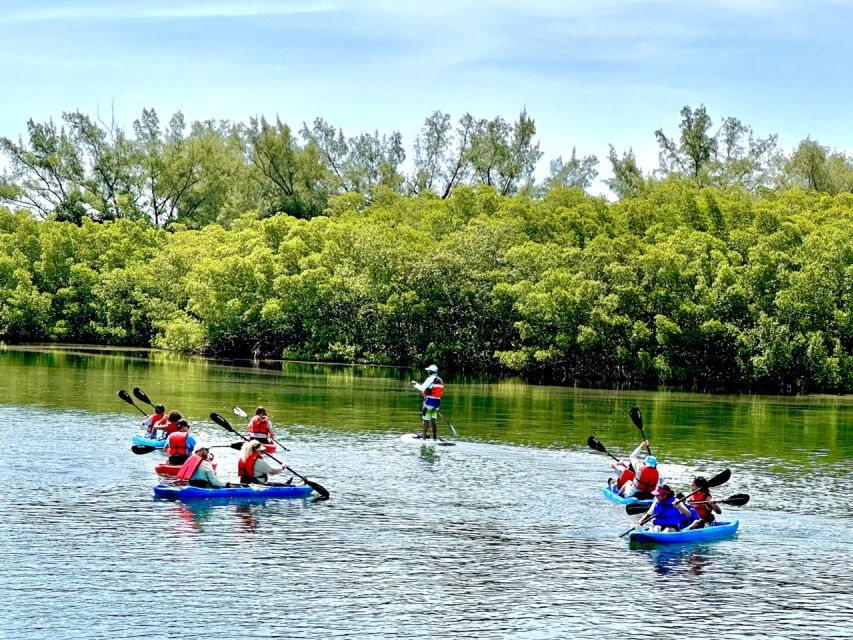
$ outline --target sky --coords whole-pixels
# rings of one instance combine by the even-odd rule
[[[490,1],[282,0],[14,1],[0,0],[0,136],[15,138],[26,133],[26,121],[60,120],[63,112],[78,110],[129,130],[144,108],[154,108],[163,122],[181,110],[188,120],[221,119],[244,122],[253,116],[279,117],[296,130],[320,116],[350,137],[366,132],[401,132],[408,156],[425,118],[438,109],[455,120],[467,112],[478,118],[516,119],[522,108],[534,119],[543,156],[536,174],[545,178],[551,159],[596,154],[602,178],[608,176],[608,144],[620,152],[633,149],[644,172],[657,168],[656,129],[677,136],[681,107],[705,105],[716,126],[732,115],[753,128],[756,137],[778,134],[780,147],[789,153],[806,136],[847,154],[853,149],[853,130],[848,119],[853,96],[853,0],[704,0]],[[590,191],[606,191],[599,182]]]

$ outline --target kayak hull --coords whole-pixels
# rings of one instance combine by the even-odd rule
[[[162,449],[166,443],[166,439],[153,439],[138,435],[134,435],[132,439],[132,445],[141,446],[150,446],[155,448]]]
[[[308,497],[313,491],[308,485],[297,485],[275,486],[254,485],[215,489],[211,488],[203,488],[186,485],[177,486],[160,484],[153,488],[155,496],[168,499],[185,501],[219,499],[268,499],[273,498],[277,499],[300,498]]]
[[[162,475],[172,476],[176,476],[182,465],[174,464],[163,463],[155,466],[155,472]],[[217,466],[217,463],[213,462],[212,465],[215,470]]]
[[[716,522],[700,529],[664,533],[641,530],[631,531],[628,535],[629,542],[640,544],[675,544],[698,543],[726,538],[735,534],[739,525],[739,520],[728,522]]]
[[[621,496],[611,490],[609,486],[602,487],[602,492],[605,497],[614,502],[625,505],[630,504],[636,504],[648,506],[652,504],[653,500],[650,499],[646,500],[639,500],[633,497],[627,498]]]

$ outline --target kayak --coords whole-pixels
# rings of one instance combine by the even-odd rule
[[[182,465],[178,464],[173,464],[163,463],[155,466],[154,468],[155,472],[159,474],[172,476],[176,476]],[[215,470],[218,464],[213,461],[212,466]]]
[[[641,544],[678,544],[702,542],[716,540],[732,536],[737,531],[739,524],[738,519],[730,522],[715,522],[708,526],[698,529],[663,533],[644,530],[632,530],[628,535],[629,542]]]
[[[439,437],[437,441],[430,438],[423,438],[422,434],[409,433],[401,436],[400,439],[404,442],[424,445],[441,446],[455,446],[456,443]]]
[[[301,498],[309,496],[312,492],[312,488],[306,485],[284,485],[276,486],[254,485],[240,485],[227,488],[204,488],[187,485],[174,486],[161,484],[154,487],[154,496],[175,500],[233,499]]]
[[[626,505],[629,504],[637,504],[649,506],[653,503],[653,499],[639,500],[633,497],[627,498],[621,496],[617,493],[613,492],[609,486],[604,486],[601,492],[610,500],[617,503]]]
[[[153,439],[138,435],[134,435],[132,439],[132,444],[140,446],[150,446],[156,448],[162,449],[166,442],[166,438],[160,439]]]

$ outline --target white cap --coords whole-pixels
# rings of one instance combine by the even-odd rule
[[[197,442],[195,446],[194,450],[197,451],[201,449],[210,449],[211,445],[209,443],[205,442]]]
[[[433,373],[437,373],[438,371],[438,367],[434,364],[433,364],[424,369],[428,372]]]

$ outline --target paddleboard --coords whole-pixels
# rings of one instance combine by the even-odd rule
[[[403,442],[428,446],[455,446],[455,442],[450,441],[440,438],[438,440],[434,440],[431,438],[424,439],[421,434],[408,433],[401,436],[400,438]]]

